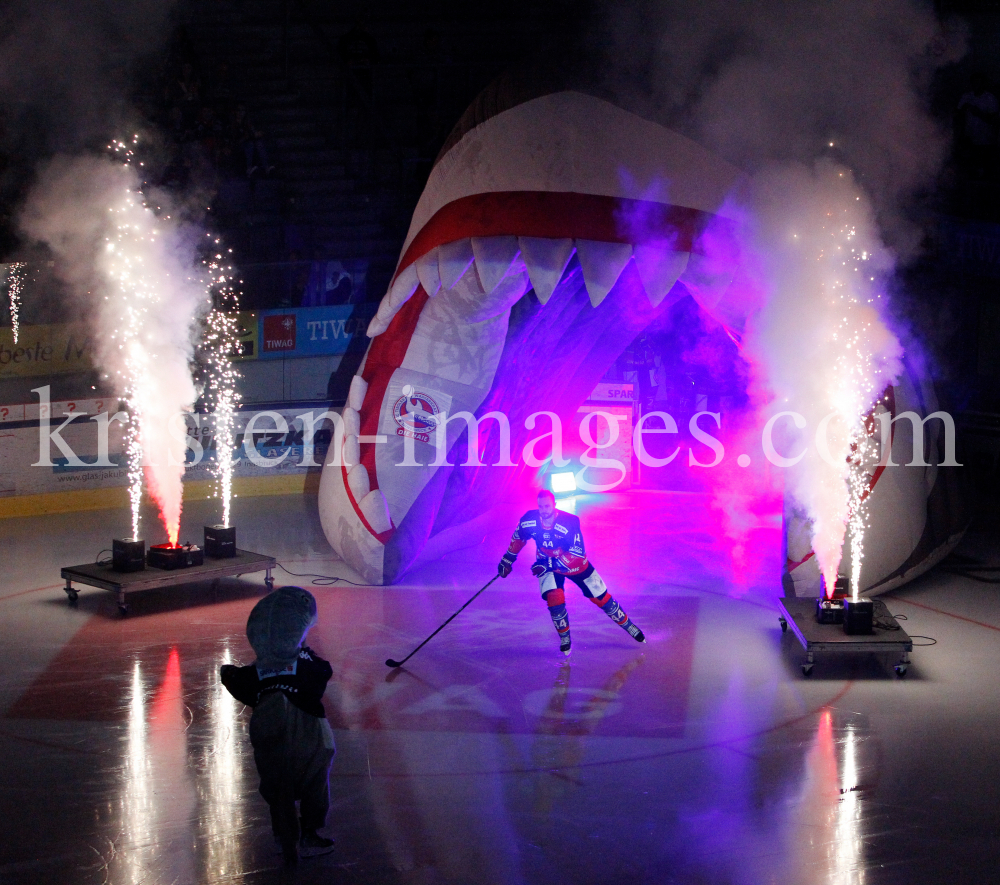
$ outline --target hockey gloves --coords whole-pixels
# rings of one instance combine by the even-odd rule
[[[511,572],[517,555],[508,551],[502,558],[498,566],[498,574],[502,577],[506,578]],[[536,561],[531,567],[531,573],[536,577],[540,577],[547,572],[551,570],[545,563]]]
[[[498,574],[505,579],[511,573],[513,565],[516,560],[516,555],[508,551],[502,558],[498,566]]]

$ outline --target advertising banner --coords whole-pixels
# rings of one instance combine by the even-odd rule
[[[259,359],[270,359],[345,353],[354,337],[364,338],[367,327],[377,308],[375,304],[358,304],[308,308],[296,308],[262,311],[259,316]]]
[[[93,368],[94,341],[86,324],[68,324],[36,325],[20,325],[18,343],[13,342],[13,332],[11,328],[0,328],[0,379],[90,372]]]
[[[616,403],[620,402],[631,403],[635,398],[634,385],[630,382],[599,382],[587,400],[588,403]]]
[[[123,426],[119,421],[100,422],[92,409],[96,401],[72,410],[73,421],[63,403],[52,404],[53,414],[47,432],[38,423],[38,404],[34,408],[34,420],[0,425],[0,502],[6,497],[125,487],[128,483]],[[324,408],[297,407],[260,413],[248,438],[244,435],[248,424],[257,412],[236,413],[236,444],[232,452],[234,477],[270,477],[319,471],[332,437],[332,422],[323,419]],[[186,414],[185,419],[187,439],[185,482],[214,479],[217,456],[214,415]],[[316,426],[311,445],[306,445],[305,421]],[[106,441],[100,440],[101,427],[106,425]],[[106,458],[100,459],[98,454],[106,445]]]
[[[238,341],[233,354],[234,360],[293,358],[346,353],[352,340],[359,336],[366,345],[365,331],[377,307],[374,303],[307,308],[292,308],[259,312],[241,311],[238,315]],[[10,328],[0,328],[0,379],[92,372],[95,344],[92,332],[85,323],[43,325],[21,325],[17,344]]]

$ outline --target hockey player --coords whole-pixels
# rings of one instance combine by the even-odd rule
[[[639,642],[645,642],[645,636],[611,595],[601,577],[586,556],[579,517],[556,509],[554,495],[547,489],[538,493],[538,509],[529,511],[522,516],[512,536],[509,547],[498,566],[499,575],[505,578],[510,574],[518,553],[530,538],[536,543],[536,559],[530,570],[539,579],[540,589],[560,639],[560,650],[569,655],[571,647],[570,629],[564,594],[564,582],[567,577],[579,587],[582,593]]]

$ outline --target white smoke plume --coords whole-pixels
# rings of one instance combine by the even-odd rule
[[[850,509],[850,455],[859,441],[861,421],[885,387],[896,380],[900,371],[901,345],[879,315],[885,306],[882,291],[894,260],[882,244],[869,204],[856,187],[848,170],[826,161],[810,166],[800,165],[777,167],[756,174],[740,235],[746,258],[741,277],[756,290],[767,294],[761,310],[752,317],[746,331],[745,348],[772,400],[768,413],[795,412],[806,420],[800,428],[789,415],[777,427],[774,439],[784,438],[781,457],[790,456],[785,475],[786,489],[812,518],[814,552],[830,593],[837,577]]]
[[[930,85],[935,69],[957,59],[964,50],[964,29],[953,23],[944,26],[924,0],[759,0],[750,4],[729,0],[638,0],[604,6],[599,40],[607,60],[606,84],[620,101],[685,133],[747,171],[751,185],[735,198],[743,219],[738,235],[744,263],[742,285],[753,287],[762,308],[745,331],[744,346],[757,365],[771,413],[785,408],[805,416],[808,427],[796,434],[794,452],[801,451],[808,433],[807,455],[786,473],[787,490],[812,519],[814,549],[829,590],[837,573],[849,512],[848,458],[852,430],[897,371],[902,348],[885,323],[887,305],[881,291],[896,265],[914,255],[922,233],[911,220],[914,201],[933,186],[948,147],[947,129],[928,113]],[[829,459],[823,457],[812,439],[819,424],[831,412]]]
[[[849,167],[872,202],[881,228],[896,250],[913,242],[901,220],[914,195],[933,183],[948,146],[947,130],[929,114],[930,84],[935,71],[962,56],[966,33],[959,22],[939,22],[927,0],[757,0],[753,3],[718,0],[635,0],[606,6],[596,41],[602,44],[607,61],[606,86],[625,104],[687,134],[752,174],[773,162],[810,162],[825,154]]]
[[[128,399],[133,419],[138,419],[138,431],[148,486],[158,504],[170,542],[176,543],[181,511],[185,432],[175,416],[192,407],[196,394],[189,368],[197,319],[210,308],[205,281],[201,278],[191,236],[166,213],[159,216],[144,205],[134,168],[107,158],[92,157],[57,157],[42,170],[21,214],[22,229],[34,240],[46,244],[57,259],[57,271],[84,303],[94,328],[99,366],[116,380],[120,393]]]
[[[127,101],[137,72],[160,52],[171,31],[170,16],[175,0],[11,0],[0,7],[0,105],[4,109],[5,140],[20,153],[38,156],[75,152],[95,139],[104,141],[134,114]]]

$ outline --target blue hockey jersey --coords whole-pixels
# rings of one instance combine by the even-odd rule
[[[543,527],[538,509],[529,511],[522,516],[512,536],[508,551],[516,555],[530,539],[536,543],[536,562],[541,562],[557,574],[574,575],[585,570],[589,564],[586,554],[579,517],[556,509],[554,522],[550,528]]]

